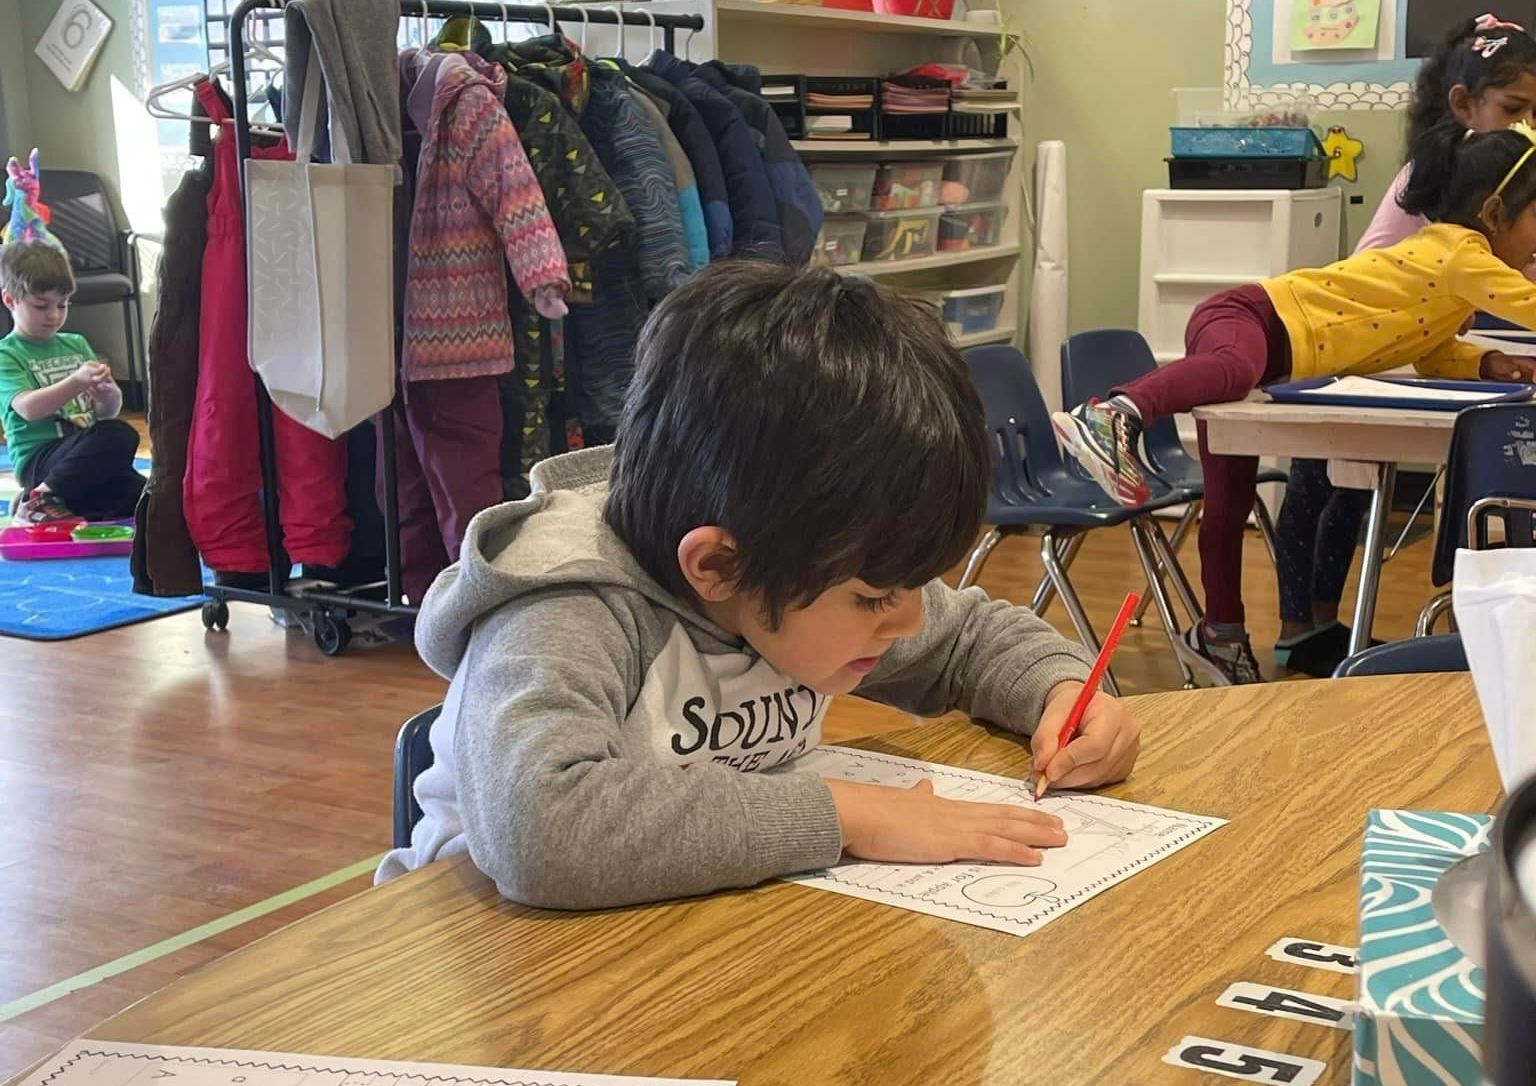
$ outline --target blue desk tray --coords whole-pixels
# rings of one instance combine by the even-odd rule
[[[1283,403],[1374,408],[1391,408],[1456,412],[1471,407],[1494,403],[1506,403],[1530,400],[1536,391],[1536,386],[1514,383],[1406,378],[1371,378],[1396,385],[1427,390],[1442,389],[1488,393],[1489,399],[1477,403],[1446,401],[1427,396],[1422,400],[1342,394],[1336,395],[1305,393],[1338,382],[1338,377],[1323,377],[1273,385],[1262,389],[1272,400]]]

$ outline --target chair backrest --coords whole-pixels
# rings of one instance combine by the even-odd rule
[[[414,796],[413,786],[417,777],[434,763],[434,758],[430,742],[431,728],[443,709],[440,703],[418,713],[405,722],[398,735],[395,749],[393,791],[393,844],[396,849],[410,846],[412,830],[422,816],[422,811]]]
[[[1137,331],[1126,329],[1101,329],[1076,334],[1063,341],[1060,351],[1063,404],[1070,407],[1094,398],[1105,399],[1113,388],[1122,386],[1157,369],[1155,357],[1148,343]],[[1166,416],[1151,423],[1143,430],[1143,444],[1146,455],[1154,469],[1167,467],[1158,454],[1183,450],[1174,416]]]
[[[1430,575],[1435,586],[1443,586],[1452,580],[1456,549],[1470,546],[1467,529],[1468,513],[1481,498],[1498,497],[1536,501],[1536,403],[1484,405],[1460,411],[1453,427],[1445,474],[1445,495]],[[1505,546],[1529,548],[1536,545],[1530,508],[1494,511],[1504,520]]]
[[[1342,661],[1333,673],[1334,678],[1380,675],[1395,675],[1468,671],[1468,665],[1460,634],[1452,633],[1428,637],[1412,638],[1368,648]]]
[[[1012,346],[995,345],[972,348],[964,355],[983,404],[988,432],[994,449],[993,498],[1007,505],[1027,504],[1050,493],[1042,481],[1051,470],[1062,471],[1061,457],[1052,431],[1049,415],[1026,357]]]
[[[49,229],[67,250],[73,270],[78,274],[123,273],[123,260],[115,218],[110,203],[97,175],[84,171],[43,169],[40,174],[42,197],[53,213]]]

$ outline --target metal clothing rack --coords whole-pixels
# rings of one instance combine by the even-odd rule
[[[418,609],[404,602],[401,584],[398,478],[392,404],[378,415],[384,488],[385,581],[344,588],[290,587],[290,561],[283,548],[279,512],[272,401],[255,373],[263,512],[270,578],[266,591],[216,585],[204,587],[209,599],[202,608],[202,620],[208,630],[227,628],[229,601],[249,602],[296,614],[309,613],[315,644],[328,657],[344,652],[351,637],[350,618],[358,614],[414,616]],[[662,32],[664,50],[673,53],[676,30],[701,31],[704,27],[703,16],[626,11],[611,7],[508,4],[483,0],[400,0],[400,18],[440,18],[474,16],[485,22],[554,23],[579,21],[585,24],[634,26]],[[285,0],[243,0],[230,14],[228,43],[234,107],[234,126],[243,206],[247,197],[244,163],[252,156],[247,79],[247,21],[252,15],[268,18],[285,5]],[[248,214],[245,218],[247,252],[250,244]]]

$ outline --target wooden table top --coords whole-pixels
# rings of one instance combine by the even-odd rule
[[[1321,405],[1283,404],[1261,398],[1195,408],[1192,414],[1207,424],[1209,441],[1213,452],[1237,455],[1293,456],[1375,462],[1444,463],[1455,418],[1455,412],[1404,408],[1362,408]]]
[[[1230,982],[1245,980],[1351,998],[1352,977],[1271,961],[1264,951],[1284,935],[1355,946],[1361,833],[1372,806],[1490,811],[1500,792],[1470,678],[1463,674],[1287,683],[1129,698],[1144,727],[1144,751],[1134,777],[1109,795],[1231,819],[1231,823],[1024,938],[781,882],[695,900],[587,914],[544,912],[506,903],[468,863],[439,863],[302,920],[179,981],[91,1031],[92,1038],[577,1071],[738,1079],[744,1084],[1196,1084],[1202,1075],[1162,1064],[1162,1055],[1185,1034],[1199,1034],[1328,1061],[1327,1083],[1348,1082],[1349,1032],[1215,1006]],[[1028,756],[1014,739],[963,721],[948,721],[864,741],[872,749],[1022,776]]]

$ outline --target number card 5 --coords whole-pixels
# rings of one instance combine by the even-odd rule
[[[1163,1062],[1174,1066],[1185,1067],[1244,1081],[1281,1086],[1313,1086],[1326,1068],[1325,1062],[1224,1041],[1190,1035],[1185,1037],[1165,1054]]]

